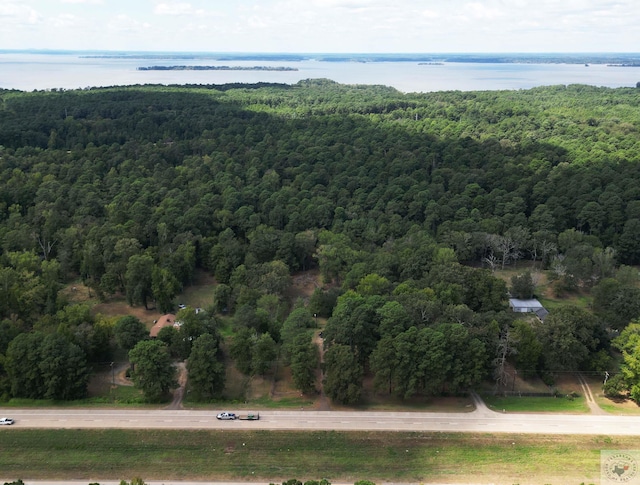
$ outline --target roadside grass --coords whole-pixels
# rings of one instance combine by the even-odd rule
[[[520,374],[514,374],[513,367],[507,366],[508,382],[506,386],[497,388],[495,382],[485,381],[479,385],[476,389],[488,407],[494,411],[544,413],[589,413],[590,410],[577,374],[572,372],[553,374],[554,386],[548,386],[538,376],[525,378]]]
[[[87,480],[96,477],[112,480],[129,479],[137,475],[145,480],[283,481],[292,478],[305,479],[325,477],[333,482],[353,482],[360,480],[403,482],[492,482],[525,484],[598,482],[600,475],[600,451],[637,448],[637,437],[521,435],[511,434],[408,433],[398,432],[321,432],[186,430],[36,430],[3,428],[0,443],[0,469],[5,477],[58,480],[70,479]]]
[[[145,401],[142,392],[134,387],[126,386],[116,386],[110,394],[89,397],[84,399],[80,399],[68,401],[46,400],[33,399],[13,398],[6,402],[0,403],[0,408],[8,407],[19,408],[71,408],[104,407],[123,406],[129,408],[133,406],[140,406],[157,408],[159,405],[151,405]]]
[[[599,407],[610,414],[619,415],[640,415],[640,406],[633,401],[629,399],[614,400],[606,397],[603,392],[602,387],[602,379],[589,376],[585,378],[590,388],[595,400]]]
[[[304,396],[292,397],[284,397],[274,400],[267,396],[261,396],[261,397],[248,401],[247,404],[250,408],[251,405],[263,408],[275,409],[282,408],[298,408],[305,407],[309,408],[314,407],[315,401]]]
[[[552,397],[504,396],[482,395],[482,397],[488,407],[494,411],[519,412],[534,412],[571,413],[589,413],[589,408],[584,397],[580,396],[572,398],[564,396]]]
[[[640,415],[640,406],[633,401],[628,399],[617,402],[602,396],[594,396],[595,400],[599,407],[610,414],[619,415]]]
[[[407,399],[402,399],[392,394],[378,392],[374,390],[373,383],[373,378],[368,377],[364,383],[364,390],[361,403],[344,409],[349,409],[365,411],[409,411],[463,413],[472,412],[475,408],[473,401],[470,396],[418,396]],[[338,408],[338,406],[332,405],[332,408]]]

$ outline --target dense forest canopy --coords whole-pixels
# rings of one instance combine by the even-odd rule
[[[594,310],[601,320],[580,341],[585,354],[565,367],[578,369],[606,344],[597,327],[623,328],[640,314],[634,278],[617,266],[640,264],[640,90],[599,88],[581,85],[543,87],[524,91],[402,93],[383,86],[342,85],[326,80],[306,80],[295,85],[139,86],[40,92],[0,91],[0,320],[0,355],[6,355],[14,336],[36,328],[31,346],[47,347],[46,330],[66,328],[71,354],[82,348],[89,359],[100,359],[100,325],[87,320],[97,341],[83,341],[58,291],[63,283],[78,277],[102,298],[122,292],[132,305],[154,305],[168,312],[179,289],[192,282],[195,269],[210,271],[217,279],[216,307],[232,313],[244,307],[244,322],[275,342],[313,352],[300,341],[280,342],[287,311],[274,310],[270,295],[281,300],[292,273],[318,266],[325,281],[350,292],[314,295],[316,308],[331,317],[328,324],[330,360],[364,370],[381,368],[385,351],[398,357],[407,341],[450,348],[452,341],[468,342],[457,358],[489,370],[499,341],[505,339],[506,286],[487,270],[471,269],[471,265],[494,269],[528,258],[554,271],[558,291],[595,290]],[[380,371],[378,381],[407,395],[432,389],[464,387],[483,373],[476,367],[459,372],[475,377],[467,380],[444,368],[437,384],[425,382],[414,368],[411,384]],[[353,313],[372,327],[344,334]],[[348,401],[354,393],[331,379],[329,384]],[[245,355],[247,372],[261,367]],[[271,344],[265,336],[261,344],[267,354]],[[523,339],[527,329],[513,328]]]

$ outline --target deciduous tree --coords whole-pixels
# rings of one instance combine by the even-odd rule
[[[354,404],[358,402],[362,393],[363,368],[355,354],[350,347],[346,345],[337,344],[331,346],[326,352],[324,357],[325,365],[325,371],[324,390],[328,397],[339,403],[346,404]]]
[[[166,397],[171,389],[177,387],[176,374],[176,370],[171,361],[168,348],[164,343],[158,340],[145,340],[137,343],[135,347],[129,352],[129,359],[133,366],[133,370],[131,377],[136,387],[142,390],[146,399],[151,402],[156,402],[160,401]]]
[[[225,368],[223,363],[220,358],[220,351],[217,340],[210,334],[205,333],[197,338],[194,342],[187,364],[189,389],[193,398],[200,401],[208,401],[212,399],[220,397],[225,385]]]

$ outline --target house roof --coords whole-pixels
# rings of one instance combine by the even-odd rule
[[[537,309],[544,309],[543,305],[536,299],[530,299],[522,300],[524,299],[509,298],[509,305],[513,308],[527,308],[532,310],[530,311],[534,311]]]
[[[538,308],[540,309],[536,309],[535,312],[537,316],[540,320],[544,321],[545,317],[550,313],[544,308]]]
[[[167,314],[162,316],[161,316],[153,326],[150,331],[150,337],[155,338],[158,334],[161,329],[168,326],[175,326],[176,322],[175,318],[177,317],[173,314]]]

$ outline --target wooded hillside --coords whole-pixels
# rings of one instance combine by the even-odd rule
[[[595,356],[608,353],[607,329],[622,329],[640,314],[636,271],[622,265],[640,265],[640,89],[608,89],[580,85],[547,87],[521,91],[404,94],[383,86],[348,86],[316,79],[293,85],[143,86],[44,92],[0,91],[0,352],[5,396],[25,395],[22,389],[43,387],[37,382],[26,384],[15,375],[18,352],[9,345],[18,334],[31,333],[18,342],[23,349],[60,345],[76,360],[78,346],[89,361],[105,360],[114,326],[102,328],[87,315],[76,318],[58,291],[63,283],[79,277],[103,299],[123,293],[131,305],[152,305],[169,312],[180,289],[192,282],[197,267],[213,273],[218,283],[212,309],[235,314],[239,341],[252,342],[254,354],[234,355],[247,372],[263,372],[273,344],[285,346],[291,366],[300,363],[300,388],[311,389],[303,362],[314,362],[305,336],[309,321],[286,324],[290,306],[283,298],[292,273],[318,266],[327,287],[312,297],[310,312],[327,316],[328,386],[333,398],[349,403],[359,397],[331,372],[331,366],[353,369],[356,383],[364,371],[374,373],[379,387],[408,397],[416,393],[456,392],[495,371],[495,359],[512,334],[536,352],[509,357],[527,373],[602,367]],[[490,273],[525,259],[550,270],[556,292],[593,292],[593,311],[566,308],[551,317],[563,322],[568,342],[533,325],[514,324],[506,309],[507,285]],[[69,383],[70,391],[47,391],[64,399],[83,392]],[[431,360],[411,368],[426,350]],[[259,337],[264,358],[256,359]],[[186,358],[190,349],[172,350]]]

